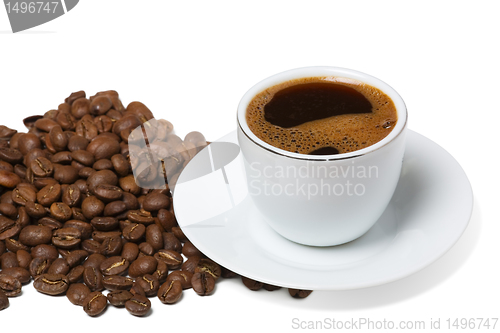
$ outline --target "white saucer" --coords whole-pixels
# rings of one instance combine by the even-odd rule
[[[230,143],[225,151],[232,151],[235,158],[224,166],[213,167],[217,150],[224,150],[224,145],[214,145],[211,150],[206,148],[191,161],[180,176],[174,195],[174,205],[178,222],[185,234],[196,247],[210,258],[227,268],[241,275],[263,282],[284,287],[313,290],[337,290],[361,288],[383,284],[405,277],[418,271],[439,258],[455,244],[466,228],[472,212],[473,198],[470,184],[463,170],[454,158],[440,146],[423,136],[408,130],[406,150],[401,177],[395,193],[386,211],[372,229],[359,239],[343,245],[330,247],[310,247],[291,242],[279,235],[263,221],[248,195],[241,156],[237,144],[236,131],[217,141]],[[200,166],[209,163],[208,171],[200,172]]]

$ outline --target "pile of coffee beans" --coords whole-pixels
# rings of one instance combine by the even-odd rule
[[[141,168],[140,160],[131,160],[129,152],[134,146],[132,131],[152,121],[154,114],[141,102],[132,102],[125,109],[116,91],[104,91],[88,98],[83,90],[72,94],[57,108],[39,116],[28,117],[23,121],[28,130],[23,134],[0,124],[0,310],[9,307],[9,297],[20,295],[22,286],[34,279],[33,286],[38,292],[49,295],[65,295],[71,303],[80,306],[90,316],[100,315],[109,304],[127,309],[132,315],[143,316],[149,313],[151,306],[150,297],[157,296],[162,303],[171,304],[178,302],[184,290],[192,288],[200,297],[212,294],[219,278],[230,278],[238,275],[206,257],[186,237],[177,223],[173,209],[171,191],[179,174],[192,157],[208,144],[200,132],[190,132],[183,140],[174,134],[172,124],[164,119],[156,121],[155,138],[149,138],[151,142],[161,142],[176,160],[157,170]],[[271,291],[280,288],[241,277],[245,286],[252,290],[265,289]],[[150,175],[163,172],[168,183],[153,190],[143,185],[157,178]],[[289,289],[290,294],[297,298],[307,297],[311,291]]]

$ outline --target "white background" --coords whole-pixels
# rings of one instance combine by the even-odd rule
[[[108,89],[119,90],[124,104],[137,100],[145,102],[157,117],[170,120],[181,137],[191,130],[200,130],[210,140],[215,140],[235,129],[235,111],[240,98],[253,84],[275,73],[302,66],[327,65],[356,69],[380,78],[397,90],[405,100],[409,113],[409,127],[433,140],[449,151],[463,167],[471,182],[475,195],[474,211],[469,226],[460,240],[449,252],[430,266],[411,276],[389,284],[360,290],[315,292],[305,300],[293,300],[285,290],[250,292],[237,280],[222,280],[213,296],[201,298],[188,289],[179,305],[167,306],[152,298],[153,312],[148,318],[137,318],[111,306],[103,316],[93,320],[64,297],[41,296],[29,285],[24,288],[22,296],[11,299],[11,306],[0,314],[1,331],[7,321],[17,321],[40,332],[50,332],[49,323],[59,330],[82,333],[87,325],[100,325],[109,329],[169,331],[183,327],[191,331],[292,332],[292,319],[309,320],[365,318],[395,321],[424,320],[428,331],[430,319],[441,318],[442,331],[447,318],[500,317],[499,235],[500,231],[498,208],[499,165],[496,157],[500,118],[499,81],[500,69],[498,1],[424,1],[168,1],[84,0],[63,17],[25,32],[12,35],[5,11],[0,7],[0,123],[23,131],[22,119],[28,115],[41,114],[58,106],[71,92],[83,89],[89,94]]]

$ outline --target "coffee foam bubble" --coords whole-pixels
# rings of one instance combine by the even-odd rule
[[[387,136],[393,129],[397,121],[397,111],[392,99],[380,90],[356,80],[336,77],[310,77],[285,82],[266,89],[255,96],[249,104],[246,111],[246,120],[250,129],[258,138],[275,147],[292,152],[307,154],[322,147],[334,147],[341,153],[352,152],[373,145]],[[364,95],[372,105],[372,113],[338,115],[308,122],[289,128],[283,128],[272,124],[265,120],[264,113],[264,107],[273,97],[275,93],[285,88],[295,85],[316,82],[330,82],[347,86],[355,89]]]

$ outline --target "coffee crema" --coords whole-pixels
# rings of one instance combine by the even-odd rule
[[[268,88],[256,95],[249,104],[246,111],[246,121],[251,131],[259,138],[272,146],[292,152],[304,154],[325,155],[352,152],[372,145],[382,140],[391,132],[397,121],[397,113],[396,108],[391,98],[379,89],[353,79],[328,76],[330,77],[313,77],[291,80]]]

